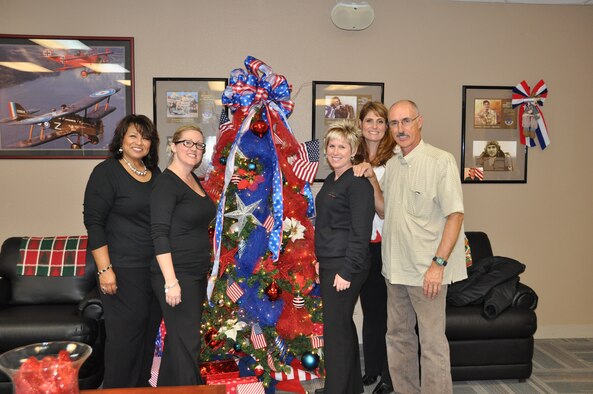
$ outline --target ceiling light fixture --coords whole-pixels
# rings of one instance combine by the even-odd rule
[[[375,15],[374,10],[370,4],[366,1],[338,1],[331,11],[331,18],[333,23],[340,29],[358,31],[368,28],[372,24]]]

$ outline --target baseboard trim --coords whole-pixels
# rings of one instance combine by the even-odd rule
[[[535,339],[569,338],[593,338],[593,325],[539,325],[534,336]]]

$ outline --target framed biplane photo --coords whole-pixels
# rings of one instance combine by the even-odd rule
[[[321,152],[323,152],[323,138],[328,127],[334,122],[340,119],[350,119],[356,122],[361,109],[364,104],[370,101],[378,101],[383,102],[384,98],[384,83],[374,82],[343,82],[313,81],[312,88],[312,117],[313,121],[312,128],[312,139],[320,139]],[[314,181],[322,181],[333,171],[324,158],[320,158],[319,163],[319,168]]]
[[[154,77],[153,82],[153,118],[161,140],[159,155],[162,169],[166,167],[168,162],[170,141],[176,129],[184,125],[194,125],[199,127],[204,135],[206,146],[201,165],[195,170],[196,176],[204,177],[210,163],[218,132],[221,114],[227,110],[222,104],[221,97],[229,80],[225,78],[168,78]]]
[[[512,104],[512,86],[462,86],[462,126],[461,179],[462,183],[527,183],[527,164],[528,148],[521,144],[517,113]]]
[[[0,35],[0,158],[99,158],[108,156],[108,146],[111,141],[115,128],[120,119],[134,111],[134,79],[133,38],[12,35]]]

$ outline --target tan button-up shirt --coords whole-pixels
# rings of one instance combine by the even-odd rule
[[[447,216],[452,213],[464,211],[460,177],[454,157],[449,153],[422,142],[404,157],[400,151],[387,162],[385,173],[381,181],[385,202],[385,212],[383,230],[382,253],[383,262],[382,273],[390,283],[422,287],[424,275],[431,263],[442,237]],[[459,236],[444,271],[443,285],[467,278],[464,250],[464,229],[462,224]]]

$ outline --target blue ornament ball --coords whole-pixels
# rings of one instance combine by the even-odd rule
[[[253,163],[249,163],[248,165],[248,169],[250,170],[254,170],[256,169],[256,165]]]
[[[221,163],[219,164],[225,165],[227,161],[227,157],[220,157],[219,162]]]
[[[242,347],[240,343],[236,343],[233,345],[233,349],[238,352],[242,350]]]
[[[305,352],[301,357],[301,362],[304,368],[308,370],[313,370],[318,367],[320,360],[319,356],[318,355],[311,352]]]

